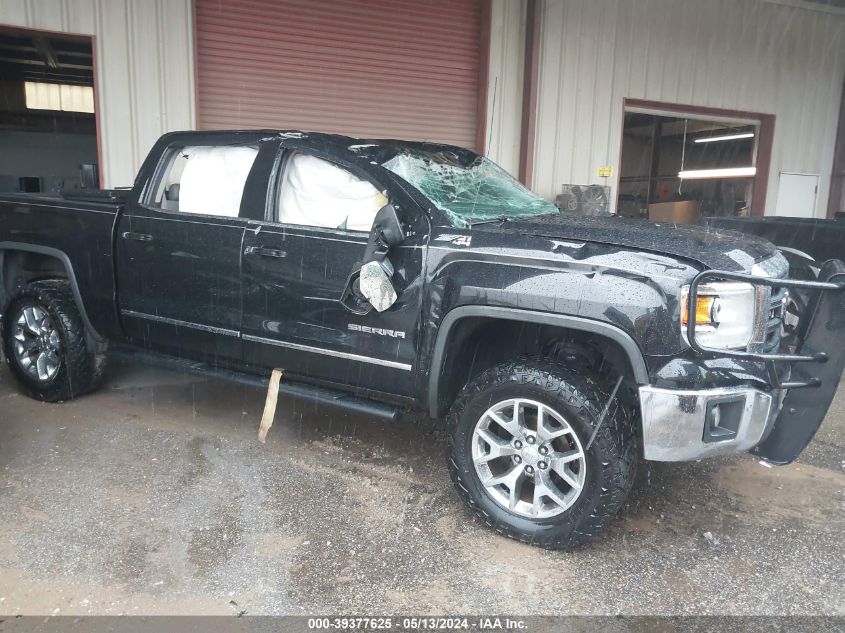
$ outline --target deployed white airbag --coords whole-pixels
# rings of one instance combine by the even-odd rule
[[[355,231],[369,231],[378,210],[387,204],[387,198],[369,182],[360,179],[345,170],[317,157],[304,154],[295,154],[288,162],[280,191],[279,210],[279,222],[328,228],[337,228]]]
[[[180,183],[179,212],[237,217],[246,180],[258,152],[257,148],[219,146],[221,147],[188,147],[181,151],[187,157]]]

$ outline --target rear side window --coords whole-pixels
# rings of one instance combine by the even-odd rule
[[[259,150],[251,146],[187,146],[175,149],[169,156],[150,205],[164,210],[182,213],[235,217],[239,215],[240,205],[246,181]]]

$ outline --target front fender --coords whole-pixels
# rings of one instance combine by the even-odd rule
[[[456,324],[463,318],[480,317],[534,324],[546,325],[595,334],[613,341],[619,345],[629,360],[636,382],[640,385],[648,384],[648,371],[639,347],[632,337],[616,326],[604,322],[579,317],[492,306],[464,306],[453,309],[445,316],[438,331],[433,353],[428,388],[428,404],[430,415],[437,418],[442,413],[440,403],[442,369],[444,365],[450,333]]]

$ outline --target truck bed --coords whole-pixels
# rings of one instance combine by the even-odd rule
[[[51,194],[45,193],[0,193],[0,204],[6,203],[43,204],[59,206],[70,203],[77,204],[93,204],[98,208],[104,205],[110,208],[118,207],[125,203],[130,190],[122,189],[99,189],[97,190],[70,190]]]
[[[49,276],[51,271],[64,269],[78,295],[85,297],[83,316],[97,334],[103,337],[113,334],[118,322],[115,312],[115,289],[113,259],[113,230],[116,217],[123,206],[127,191],[103,190],[50,195],[41,194],[8,193],[0,194],[0,254],[0,275],[14,284],[21,270]]]

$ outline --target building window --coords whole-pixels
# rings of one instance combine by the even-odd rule
[[[677,223],[698,223],[701,217],[723,217],[746,216],[751,214],[757,174],[758,145],[761,135],[761,120],[734,118],[740,114],[724,111],[724,116],[707,109],[700,114],[661,108],[659,103],[625,108],[617,212],[621,216]]]
[[[94,113],[94,100],[93,87],[67,84],[56,84],[24,81],[26,106],[29,109],[90,113]]]

